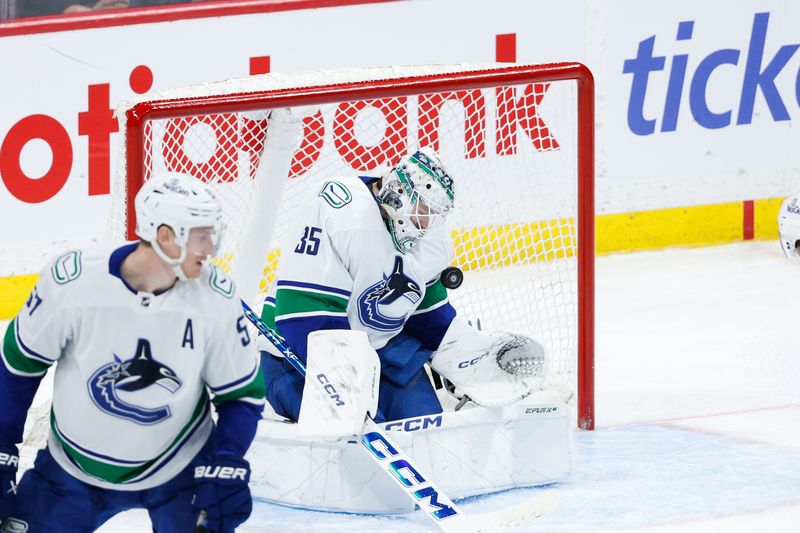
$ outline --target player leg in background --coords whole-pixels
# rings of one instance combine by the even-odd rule
[[[197,522],[197,517],[191,506],[195,488],[194,477],[194,464],[197,459],[212,454],[216,447],[216,440],[213,434],[194,460],[182,471],[168,482],[162,485],[142,492],[142,506],[146,508],[152,523],[154,533],[186,533],[194,530]]]
[[[193,530],[197,519],[193,512],[191,504],[194,491],[193,462],[169,482],[149,490],[135,491],[120,491],[103,489],[86,484],[76,479],[60,467],[45,448],[39,452],[33,468],[25,473],[19,485],[17,495],[17,510],[11,515],[28,523],[30,533],[92,532],[118,513],[135,508],[147,508],[156,533],[183,533]],[[197,456],[201,457],[215,449],[212,437]]]
[[[166,484],[143,492],[143,506],[146,507],[155,533],[173,533],[193,531],[198,520],[191,506],[194,491],[193,468],[191,465]]]
[[[23,475],[17,490],[16,509],[11,516],[27,522],[29,532],[33,533],[91,532],[118,513],[138,506],[138,494],[120,491],[109,491],[88,485],[76,479],[61,468],[45,448],[38,452],[34,466]]]
[[[382,376],[378,401],[379,415],[375,421],[386,421],[442,413],[442,408],[432,383],[424,367],[421,367],[410,379],[405,385],[399,385]]]

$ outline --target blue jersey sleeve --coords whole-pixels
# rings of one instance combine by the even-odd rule
[[[258,423],[261,417],[263,406],[243,401],[230,401],[215,405],[218,417],[217,424],[217,452],[228,453],[243,458],[255,436]]]
[[[349,322],[346,317],[305,317],[281,320],[276,323],[281,334],[295,353],[305,364],[307,357],[307,338],[310,333],[320,330],[333,329],[351,329]]]
[[[0,365],[0,409],[5,415],[0,418],[0,445],[8,445],[20,443],[23,439],[24,426],[27,416],[27,412],[31,405],[42,378],[46,372],[48,366],[44,365],[37,366],[36,362],[25,357],[17,339],[14,320],[9,325],[5,333],[0,351],[0,357],[3,361]]]
[[[428,285],[423,299],[417,309],[405,323],[403,331],[419,339],[424,347],[430,350],[437,350],[446,332],[456,315],[456,311],[448,301],[447,290],[438,278],[434,283]]]

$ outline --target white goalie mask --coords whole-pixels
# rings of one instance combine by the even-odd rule
[[[782,250],[785,255],[789,258],[800,259],[797,252],[796,247],[797,242],[800,241],[800,193],[787,197],[782,204],[778,215],[779,237]]]
[[[177,277],[182,280],[187,279],[181,265],[189,252],[207,259],[217,254],[224,229],[221,204],[214,193],[199,180],[189,175],[175,172],[165,172],[156,175],[146,181],[135,197],[136,223],[136,233],[142,240],[150,243],[158,255],[171,266]],[[178,259],[168,257],[157,242],[157,230],[162,225],[170,226],[175,235],[175,239],[181,251]]]
[[[396,248],[403,253],[408,252],[427,232],[442,226],[454,203],[454,194],[453,179],[449,176],[437,154],[430,149],[424,148],[412,154],[402,157],[398,163],[384,175],[381,188],[378,194],[378,200],[387,214],[387,224]]]

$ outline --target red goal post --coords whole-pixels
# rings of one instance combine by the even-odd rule
[[[276,211],[264,238],[269,252],[259,268],[261,292],[269,281],[279,254],[281,218],[289,216],[294,202],[293,189],[344,173],[381,173],[412,147],[429,145],[441,151],[456,181],[457,203],[462,186],[465,206],[458,206],[454,233],[455,261],[465,272],[465,294],[453,290],[451,298],[458,311],[495,329],[529,329],[556,353],[551,372],[576,393],[569,400],[576,407],[578,427],[589,430],[594,428],[594,85],[589,69],[577,62],[539,65],[504,64],[406,67],[266,75],[151,93],[121,105],[116,112],[122,126],[121,163],[114,194],[110,228],[115,235],[135,239],[133,200],[142,183],[159,168],[187,172],[223,190],[226,216],[233,217],[234,243],[219,263],[236,271],[254,211]],[[293,157],[290,177],[267,197],[277,205],[248,205],[265,134],[267,109],[319,105],[321,110],[305,120],[303,136]]]

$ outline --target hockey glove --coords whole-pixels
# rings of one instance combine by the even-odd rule
[[[219,454],[197,464],[194,472],[195,486],[193,509],[196,515],[205,512],[205,528],[210,533],[231,533],[250,516],[252,509],[252,500],[248,484],[250,476],[249,463],[241,457]]]
[[[19,460],[17,447],[13,445],[0,446],[0,522],[9,516],[13,511],[16,495],[16,478]]]

